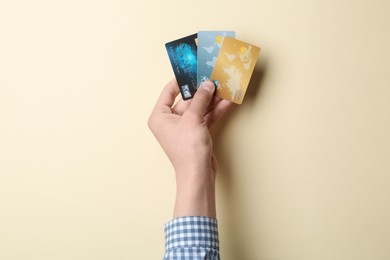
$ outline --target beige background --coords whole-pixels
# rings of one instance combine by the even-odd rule
[[[262,54],[243,105],[234,109],[214,130],[217,155],[221,164],[218,181],[218,216],[220,227],[222,258],[226,260],[357,260],[390,260],[390,28],[390,2],[386,0],[364,1],[316,0],[280,1],[127,1],[123,0],[13,1],[2,0],[0,7],[0,260],[161,259],[163,252],[163,224],[171,218],[174,196],[174,181],[171,166],[146,126],[146,120],[162,88],[173,76],[164,47],[165,42],[202,30],[231,29],[236,31],[239,39],[261,46]]]

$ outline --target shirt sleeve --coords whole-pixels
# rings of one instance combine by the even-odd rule
[[[165,224],[165,251],[164,260],[220,260],[218,231],[217,220],[211,218],[199,216],[189,216],[187,217],[183,217],[177,218]]]

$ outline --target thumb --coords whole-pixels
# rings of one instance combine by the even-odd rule
[[[213,97],[213,94],[215,90],[215,86],[211,81],[207,81],[207,82],[202,83],[199,88],[195,94],[187,111],[203,119],[208,110],[208,106],[209,106]]]

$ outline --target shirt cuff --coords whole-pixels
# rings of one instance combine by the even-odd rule
[[[165,224],[165,242],[166,240],[165,248],[166,252],[180,248],[185,247],[193,247],[208,248],[214,250],[219,251],[219,244],[218,231],[217,220],[208,217],[200,216],[187,216],[174,219],[171,221]]]

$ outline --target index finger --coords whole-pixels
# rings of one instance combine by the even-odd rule
[[[155,110],[164,110],[168,108],[170,112],[174,103],[177,96],[180,92],[180,90],[177,82],[175,78],[166,85],[161,93],[159,98],[157,101],[155,106]]]

